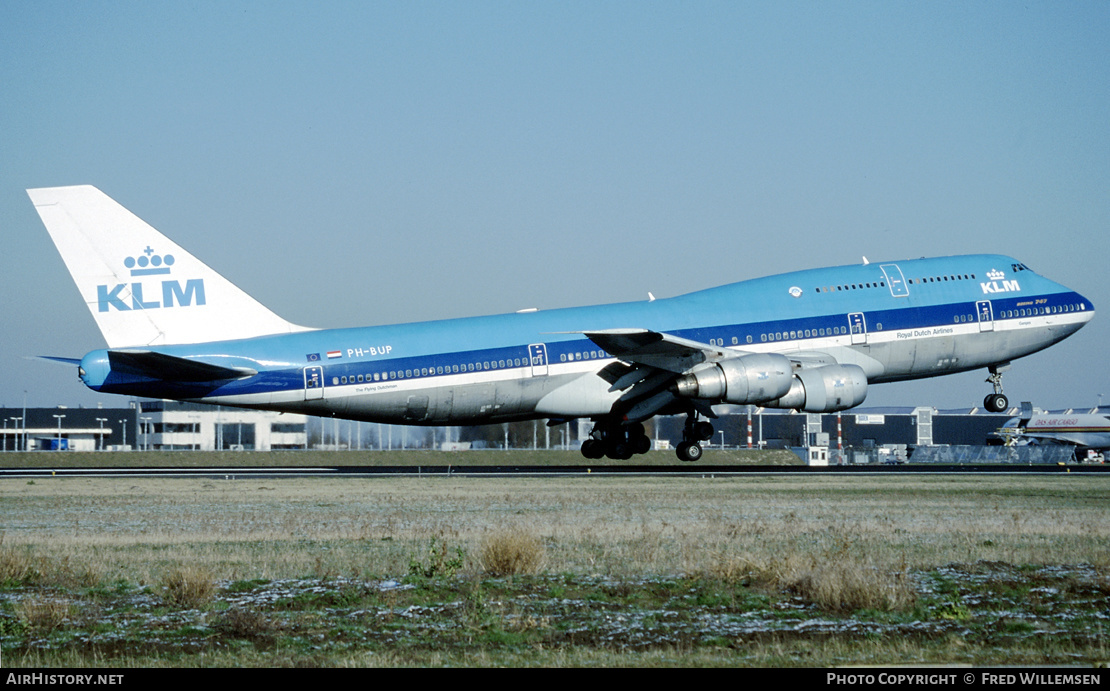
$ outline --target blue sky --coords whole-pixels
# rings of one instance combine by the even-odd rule
[[[120,404],[83,389],[70,369],[24,357],[41,354],[77,357],[104,344],[23,189],[30,187],[93,183],[289,320],[313,326],[357,326],[644,299],[649,291],[660,297],[797,268],[977,252],[1007,252],[1108,309],[1107,246],[1110,210],[1110,4],[1105,2],[880,2],[187,2],[0,2],[0,346],[0,404],[71,405]],[[1093,405],[1109,389],[1104,350],[1110,319],[1104,314],[1060,346],[1018,362],[1005,379],[1010,398],[1053,407]],[[874,387],[867,405],[974,406],[990,390],[981,371],[944,379]]]

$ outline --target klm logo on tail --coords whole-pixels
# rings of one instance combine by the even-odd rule
[[[179,281],[167,279],[160,282],[160,288],[155,284],[138,281],[117,284],[113,287],[106,285],[97,285],[98,312],[107,312],[113,309],[120,311],[145,310],[180,306],[205,305],[204,279],[187,279],[183,287]],[[175,260],[172,254],[158,255],[148,246],[136,257],[126,257],[123,262],[133,278],[170,274]],[[130,304],[125,301],[125,294],[129,294]],[[148,298],[144,298],[144,286],[146,286]]]

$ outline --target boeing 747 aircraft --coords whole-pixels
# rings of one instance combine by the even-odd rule
[[[683,461],[696,461],[713,433],[714,404],[746,404],[819,413],[849,409],[863,402],[869,385],[987,368],[993,389],[983,404],[994,412],[1008,407],[1000,377],[1013,360],[1047,348],[1076,332],[1095,315],[1091,301],[1006,256],[983,255],[882,262],[803,271],[739,282],[667,299],[364,328],[311,329],[286,322],[93,186],[29,189],[30,196],[109,346],[73,360],[82,381],[93,391],[410,425],[473,425],[532,419],[560,422],[589,417],[596,425],[581,449],[586,457],[625,459],[651,448],[642,423],[656,415],[686,414],[684,437],[676,452]]]

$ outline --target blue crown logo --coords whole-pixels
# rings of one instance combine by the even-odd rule
[[[156,255],[149,245],[136,257],[127,256],[124,260],[124,266],[131,270],[131,276],[137,276],[167,274],[171,271],[170,267],[174,264],[175,259],[172,254]]]

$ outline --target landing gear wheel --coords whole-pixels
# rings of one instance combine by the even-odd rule
[[[581,453],[588,459],[594,460],[602,458],[604,456],[605,452],[604,444],[598,440],[592,439],[588,439],[581,444]]]
[[[697,461],[702,457],[703,451],[701,445],[695,442],[681,442],[676,449],[677,455],[680,460],[684,462],[693,462]]]
[[[694,424],[693,429],[693,436],[698,441],[707,441],[712,438],[714,431],[713,425],[709,422],[705,421],[699,421]]]
[[[1002,379],[1002,373],[1010,368],[1009,362],[989,367],[989,375],[986,382],[992,384],[994,393],[987,396],[984,400],[984,407],[990,412],[998,413],[1007,409],[1008,405],[1008,398],[1003,394]]]
[[[1008,407],[1008,399],[1004,394],[998,393],[990,394],[984,399],[984,407],[990,412],[997,413],[1005,411]]]
[[[632,457],[633,453],[631,446],[627,441],[619,440],[610,444],[605,454],[612,460],[628,460]]]
[[[629,460],[634,455],[647,453],[651,448],[651,441],[645,433],[643,423],[622,424],[618,422],[602,420],[597,422],[591,437],[582,443],[581,452],[587,459],[598,459],[605,457],[615,460]]]

